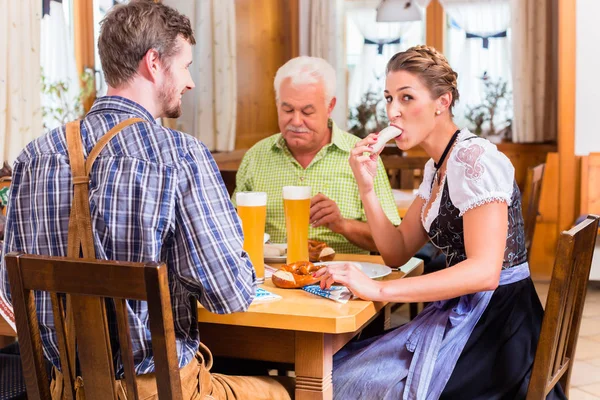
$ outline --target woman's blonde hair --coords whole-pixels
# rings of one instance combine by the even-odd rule
[[[432,94],[433,98],[438,98],[442,95],[449,92],[452,96],[452,100],[449,108],[451,116],[455,102],[459,99],[459,93],[457,87],[457,81],[458,75],[450,66],[445,56],[438,52],[435,48],[423,45],[419,45],[410,48],[406,51],[397,53],[389,60],[386,70],[386,75],[391,72],[402,71],[410,72],[419,77]]]

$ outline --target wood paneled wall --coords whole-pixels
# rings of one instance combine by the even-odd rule
[[[273,80],[277,69],[290,59],[299,55],[299,17],[298,0],[236,0],[237,74],[238,95],[236,133],[236,149],[248,148],[263,138],[279,132],[273,85]]]

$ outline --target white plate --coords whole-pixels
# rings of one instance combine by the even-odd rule
[[[287,255],[285,254],[281,256],[270,257],[266,257],[265,256],[264,261],[270,263],[285,263],[287,260]],[[270,246],[279,247],[283,249],[287,249],[287,245],[286,243],[280,244],[273,243],[269,243]]]
[[[358,266],[366,275],[373,279],[381,278],[388,275],[392,272],[391,268],[384,265],[366,262],[346,261],[332,261],[330,262],[325,262],[315,263],[314,266],[327,265],[342,264],[351,263]]]
[[[264,233],[264,242],[262,243],[267,243],[269,241],[270,237],[271,236],[267,233]]]

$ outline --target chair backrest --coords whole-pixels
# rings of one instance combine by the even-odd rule
[[[220,172],[223,180],[228,192],[229,196],[231,197],[235,189],[236,185],[236,181],[237,169],[221,169]]]
[[[64,378],[64,390],[67,398],[75,399],[74,387],[75,373],[75,345],[68,339],[73,334],[68,327],[73,325],[77,348],[77,352],[87,400],[116,399],[115,376],[105,305],[106,298],[114,300],[121,356],[123,361],[128,398],[138,399],[130,333],[127,315],[126,299],[147,301],[158,392],[160,398],[175,399],[182,398],[170,297],[167,280],[167,268],[165,264],[150,263],[146,264],[111,261],[74,259],[10,253],[6,256],[6,260],[28,394],[28,399],[50,399],[48,380],[44,364],[42,346],[33,291],[49,292],[52,303],[61,367]],[[67,308],[72,309],[73,323],[66,321]],[[65,304],[63,293],[67,295]]]
[[[527,395],[528,400],[543,400],[559,381],[568,398],[569,385],[584,304],[598,226],[598,216],[591,215],[569,231],[562,232],[559,239],[552,277],[547,298],[544,316]]]
[[[422,180],[424,167],[429,159],[428,157],[414,156],[409,156],[397,154],[391,154],[384,152],[381,155],[382,161],[387,172],[391,187],[394,189],[416,189]]]
[[[536,166],[528,168],[525,188],[524,188],[522,209],[524,221],[525,241],[528,260],[531,252],[531,247],[535,230],[539,207],[545,164],[540,164]]]
[[[213,152],[212,155],[219,169],[226,169],[237,170],[244,156],[248,149],[238,149],[233,151],[223,152]]]

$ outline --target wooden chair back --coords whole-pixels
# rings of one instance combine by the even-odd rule
[[[598,224],[598,216],[590,215],[586,219],[570,230],[562,233],[559,239],[552,277],[549,289],[541,331],[535,357],[526,400],[543,400],[559,381],[568,398],[569,385],[589,277]]]
[[[539,205],[540,201],[543,177],[544,176],[545,164],[542,163],[534,167],[528,168],[525,188],[524,188],[522,209],[524,221],[525,243],[527,251],[527,256],[529,260],[536,225],[537,217],[539,213]]]
[[[212,155],[219,169],[237,170],[244,156],[248,149],[238,149],[233,151],[223,152],[213,152]]]
[[[394,189],[414,189],[418,187],[423,177],[423,172],[425,165],[429,159],[428,157],[416,156],[409,156],[398,154],[393,154],[382,152],[381,157],[382,161],[387,172],[391,187]]]
[[[221,175],[230,197],[232,196],[234,191],[236,187],[236,179],[237,169],[221,169],[220,171]]]
[[[88,400],[117,399],[113,361],[105,301],[114,301],[121,356],[124,366],[128,398],[138,399],[130,333],[127,315],[126,299],[147,301],[158,394],[161,399],[181,399],[182,395],[170,298],[167,279],[167,266],[163,263],[134,263],[99,260],[90,260],[9,253],[6,260],[27,389],[28,399],[50,399],[49,382],[44,364],[43,354],[34,295],[34,291],[49,292],[52,304],[66,399],[75,399],[74,385],[75,377],[75,344],[71,339],[73,335],[76,339],[77,355],[84,383],[85,395]],[[73,315],[73,321],[66,321],[66,315]],[[71,325],[75,332],[68,332]],[[65,312],[70,307],[72,314]]]

